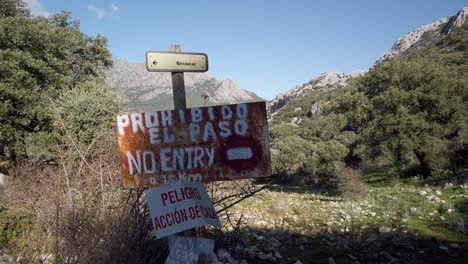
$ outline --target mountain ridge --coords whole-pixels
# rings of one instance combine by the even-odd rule
[[[113,67],[107,71],[106,78],[106,83],[118,94],[123,96],[131,111],[161,110],[173,109],[172,90],[172,80],[170,72],[148,72],[144,63],[129,62],[123,59],[117,58],[113,58]],[[187,107],[244,102],[264,100],[254,93],[241,88],[231,79],[219,79],[212,77],[207,73],[194,73],[188,72],[184,74],[184,81],[186,88]]]
[[[384,54],[376,63],[382,62],[386,60],[400,56],[405,53],[411,49],[416,48],[421,45],[425,43],[426,39],[430,39],[437,36],[444,35],[452,31],[454,27],[459,27],[467,23],[468,23],[468,7],[464,7],[458,11],[455,15],[442,18],[432,23],[419,27],[412,31],[405,34],[397,39],[397,40],[393,45],[391,49],[384,53]]]
[[[268,102],[267,107],[268,114],[272,114],[279,110],[284,106],[290,101],[297,98],[305,95],[312,92],[338,89],[346,86],[349,79],[355,77],[359,76],[365,73],[365,71],[358,70],[349,73],[337,72],[325,72],[321,73],[317,76],[308,82],[301,85],[299,85],[292,89],[279,94],[274,98]]]
[[[430,24],[422,26],[398,38],[391,48],[385,52],[383,56],[377,60],[375,64],[382,63],[383,61],[402,56],[416,48],[424,45],[429,40],[441,35],[444,35],[452,31],[454,27],[459,27],[468,23],[468,7],[462,7],[455,15],[442,18]],[[282,92],[268,102],[267,109],[270,116],[272,116],[286,105],[290,101],[313,92],[338,89],[346,87],[350,79],[364,74],[367,70],[355,71],[350,73],[334,72],[323,72],[309,81],[292,89]]]

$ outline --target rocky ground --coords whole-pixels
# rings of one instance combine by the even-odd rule
[[[222,238],[216,240],[218,247],[218,259],[224,263],[451,263],[468,263],[468,184],[447,183],[440,185],[423,184],[417,179],[412,182],[400,182],[390,185],[372,185],[366,197],[358,201],[346,201],[337,196],[301,187],[296,188],[280,186],[274,186],[267,191],[238,205],[234,213],[241,224],[229,230]]]

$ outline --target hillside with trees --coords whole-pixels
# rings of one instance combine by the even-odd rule
[[[400,38],[392,50],[367,71],[352,74],[330,73],[296,88],[292,97],[286,93],[271,102],[269,128],[273,174],[270,178],[208,183],[207,188],[222,224],[221,228],[207,228],[205,235],[216,240],[215,252],[221,263],[465,263],[468,255],[468,24],[459,18],[466,19],[466,7],[455,16]],[[0,263],[164,263],[169,251],[166,240],[156,239],[143,189],[123,189],[116,138],[115,115],[128,110],[117,86],[133,80],[121,78],[110,88],[108,72],[121,76],[127,67],[137,75],[143,67],[120,61],[120,68],[112,68],[113,60],[104,36],[85,35],[68,11],[45,17],[32,16],[22,0],[0,0]],[[218,81],[206,75],[193,83],[194,96],[209,91],[212,97],[228,95],[231,88],[252,99],[258,99],[254,94],[237,88],[233,81]],[[168,101],[168,94],[161,98],[143,98],[149,85],[127,87],[125,95],[142,102]],[[166,88],[169,80],[160,76]]]
[[[271,136],[272,148],[279,153],[290,153],[287,157],[280,155],[275,157],[278,173],[284,173],[293,168],[310,168],[314,171],[331,166],[333,162],[345,162],[350,166],[370,165],[391,168],[392,172],[402,175],[406,172],[421,175],[427,177],[432,173],[443,170],[449,170],[456,174],[466,171],[467,159],[468,83],[467,59],[468,25],[456,28],[447,35],[436,38],[425,45],[404,56],[396,58],[377,64],[361,77],[355,78],[346,88],[327,92],[318,92],[290,101],[274,118],[271,125]],[[295,162],[290,164],[291,156]],[[289,163],[289,168],[282,164]]]

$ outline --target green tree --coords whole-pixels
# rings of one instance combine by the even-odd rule
[[[0,62],[0,117],[0,156],[6,156],[26,155],[25,141],[28,136],[41,131],[52,132],[52,118],[51,103],[60,96],[61,91],[73,89],[76,85],[93,79],[100,76],[105,68],[111,66],[110,53],[105,45],[107,41],[103,36],[91,37],[80,32],[78,22],[71,20],[70,13],[66,12],[54,15],[48,18],[34,17],[25,9],[22,1],[6,0],[0,0]]]
[[[272,149],[272,160],[274,169],[276,173],[283,174],[289,172],[294,172],[297,168],[301,167],[304,162],[312,157],[312,145],[307,141],[298,136],[289,136],[277,141]]]
[[[91,81],[78,85],[73,89],[64,91],[55,103],[54,108],[54,123],[62,135],[66,137],[66,141],[81,153],[86,152],[89,145],[94,143],[93,141],[101,137],[113,129],[115,125],[115,115],[124,108],[122,102],[102,81]]]
[[[449,143],[458,142],[460,147],[467,143],[468,106],[468,71],[466,65],[466,48],[463,53],[446,45],[439,41],[437,45],[430,46],[413,53],[408,57],[401,58],[379,64],[370,70],[357,84],[358,91],[364,94],[369,101],[370,106],[367,113],[367,120],[361,133],[365,146],[361,146],[361,152],[370,157],[385,157],[391,162],[397,164],[407,164],[415,160],[419,165],[420,174],[427,177],[433,170],[447,165],[447,155]],[[464,40],[468,39],[468,35],[465,27]]]

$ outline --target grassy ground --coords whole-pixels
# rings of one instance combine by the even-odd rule
[[[262,261],[288,263],[300,260],[304,263],[326,263],[331,256],[337,263],[370,262],[391,262],[462,263],[468,260],[468,184],[462,183],[439,182],[435,185],[418,178],[410,178],[402,181],[384,182],[378,173],[366,175],[366,180],[370,187],[367,195],[362,199],[355,201],[349,201],[320,190],[309,189],[303,186],[298,187],[275,185],[258,195],[242,202],[235,207],[235,213],[238,217],[242,216],[244,226],[248,227],[244,235],[245,248],[253,247],[254,251],[261,254],[246,253],[238,249],[236,254],[240,257],[257,263]]]

